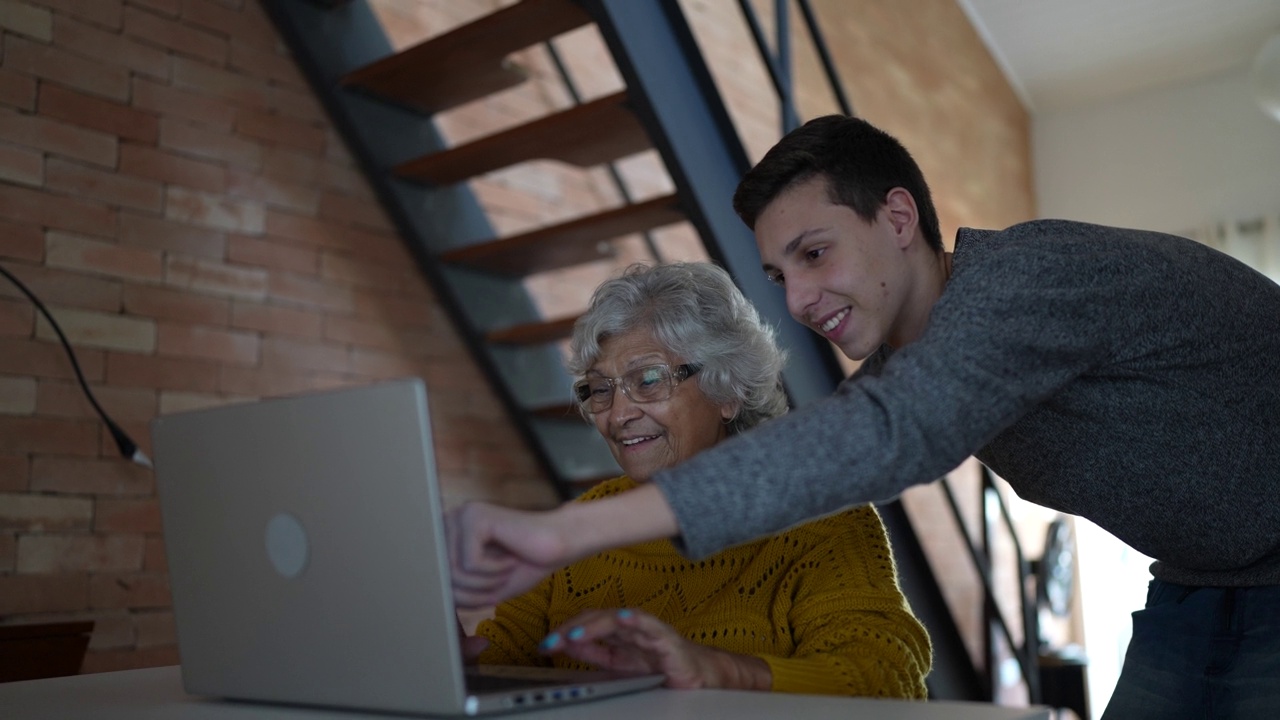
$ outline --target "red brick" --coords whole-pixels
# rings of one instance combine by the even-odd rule
[[[329,371],[334,372],[347,372],[350,366],[349,353],[346,347],[329,343],[268,336],[262,341],[262,364],[264,368]]]
[[[29,482],[30,461],[27,455],[25,453],[12,455],[0,455],[0,491],[23,491],[27,489]]]
[[[135,613],[134,620],[137,631],[137,647],[141,649],[158,646],[172,646],[177,642],[174,616],[171,611],[162,611],[158,612]]]
[[[177,645],[141,649],[91,650],[86,653],[80,672],[87,674],[179,665],[179,657]]]
[[[213,360],[236,365],[254,365],[258,363],[260,351],[260,340],[257,334],[206,327],[163,322],[158,324],[158,354],[164,356]]]
[[[42,574],[38,575],[0,575],[0,616],[53,612],[71,612],[87,609],[89,577],[83,574]]]
[[[154,494],[154,475],[149,469],[113,458],[105,459],[84,459],[52,456],[48,457],[36,456],[32,462],[30,489],[34,492],[51,492],[73,494],[87,494],[117,496],[150,496]],[[93,427],[88,423],[76,423],[76,427],[85,426]],[[64,421],[64,425],[72,424]]]
[[[267,293],[269,278],[266,270],[243,267],[199,259],[170,256],[166,261],[165,284],[205,293],[254,300],[263,300]]]
[[[98,419],[97,412],[92,408],[79,384],[60,380],[40,379],[38,386],[36,414],[47,417]],[[90,384],[91,389],[100,406],[116,421],[135,420],[148,421],[157,415],[157,391],[151,388],[124,388]]]
[[[223,193],[226,189],[226,170],[221,166],[172,154],[155,148],[127,143],[120,145],[120,174],[154,180],[213,193]]]
[[[258,143],[240,139],[220,130],[212,130],[167,117],[161,120],[160,146],[165,148],[196,157],[222,162],[252,170],[259,168],[262,161],[262,148]]]
[[[117,29],[121,28],[122,0],[32,0],[32,2],[92,21],[98,24]]]
[[[407,345],[420,346],[424,341],[420,339],[409,339],[415,333],[396,329],[380,323],[367,320],[329,315],[325,317],[323,335],[328,340],[366,347],[402,353],[408,349]],[[425,353],[413,353],[421,356]]]
[[[98,533],[129,533],[159,534],[163,532],[159,502],[156,498],[144,499],[104,499],[97,499],[93,519],[93,530]]]
[[[325,251],[321,257],[321,277],[326,279],[359,287],[377,289],[389,294],[399,294],[402,290],[419,297],[424,297],[422,291],[425,281],[415,265],[392,265],[371,263],[344,253]]]
[[[114,169],[117,156],[117,141],[115,137],[100,132],[88,130],[51,119],[6,111],[0,113],[0,136],[12,143],[36,148]]]
[[[224,234],[217,231],[194,227],[185,223],[123,212],[119,216],[119,239],[122,244],[163,251],[167,253],[208,258],[220,260],[226,256],[226,239]]]
[[[63,306],[116,312],[120,309],[121,286],[119,282],[56,269],[13,263],[6,268],[48,306]],[[26,300],[26,296],[20,293],[17,288],[6,282],[0,285],[0,296]]]
[[[236,328],[260,331],[264,333],[297,336],[314,339],[320,339],[322,317],[316,313],[289,308],[240,301],[236,301],[232,307],[231,325]]]
[[[156,345],[156,325],[153,320],[128,317],[121,314],[59,308],[52,311],[64,336],[76,349],[89,347],[148,353],[154,352]],[[37,318],[36,337],[53,343],[59,339],[49,322],[42,316]]]
[[[163,206],[163,193],[161,184],[150,180],[140,179],[92,168],[50,157],[46,164],[46,186],[50,189],[105,202],[112,205],[159,213]]]
[[[354,293],[349,288],[335,287],[333,284],[290,273],[280,272],[273,272],[268,279],[268,298],[280,304],[317,308],[340,313],[350,313],[357,307]]]
[[[356,305],[354,315],[358,318],[362,318],[385,323],[398,328],[431,328],[441,324],[436,314],[440,311],[430,303],[417,299],[407,300],[366,291],[355,295]]]
[[[13,146],[0,144],[0,181],[6,181],[40,188],[44,183],[44,155],[39,151]]]
[[[5,65],[10,69],[31,74],[43,79],[64,84],[91,93],[122,101],[128,99],[129,87],[129,73],[125,67],[111,66],[75,55],[56,47],[36,43],[10,35],[5,42]]]
[[[290,55],[271,49],[264,49],[233,40],[230,47],[230,67],[260,79],[276,81],[290,85],[296,88],[306,88],[307,84]]]
[[[167,571],[167,558],[164,541],[162,537],[157,535],[150,535],[146,537],[143,570],[146,572],[162,572]]]
[[[16,536],[12,533],[0,533],[0,574],[11,573],[14,569],[16,565]]]
[[[181,291],[142,285],[125,285],[123,300],[124,309],[129,314],[160,319],[167,319],[212,326],[227,325],[230,317],[230,302],[225,299],[201,296]]]
[[[218,364],[210,361],[144,356],[125,353],[109,353],[106,362],[107,381],[112,385],[182,391],[211,392],[217,389],[218,377]]]
[[[206,0],[183,0],[182,16],[184,20],[199,26],[215,30],[239,43],[246,43],[258,48],[273,49],[281,42],[270,23],[251,13],[225,7],[225,3],[220,4]]]
[[[320,191],[310,186],[294,184],[271,178],[258,173],[251,173],[232,168],[227,171],[228,192],[231,196],[259,201],[269,206],[274,205],[294,211],[315,215],[320,203]]]
[[[0,453],[53,453],[69,455],[94,456],[98,454],[97,426],[94,422],[75,420],[61,420],[33,417],[14,417],[0,416]]]
[[[327,125],[330,121],[326,112],[308,88],[298,89],[278,85],[270,87],[270,108],[282,115],[317,124],[322,126]]]
[[[419,375],[425,372],[426,365],[423,360],[410,357],[400,353],[389,353],[355,346],[350,353],[350,372],[373,378],[386,379]]]
[[[93,235],[110,237],[114,235],[116,211],[104,204],[22,188],[0,184],[0,215],[8,220]]]
[[[43,84],[40,89],[39,102],[39,111],[42,115],[101,132],[153,145],[159,140],[159,116],[153,113],[133,109],[126,105],[101,99],[52,84]]]
[[[224,100],[196,92],[158,83],[142,78],[135,78],[133,82],[133,107],[156,112],[166,117],[184,119],[205,127],[228,130],[232,127],[239,108]]]
[[[318,187],[320,174],[325,163],[317,157],[285,147],[268,147],[265,152],[262,170],[264,176],[310,187]]]
[[[0,414],[27,416],[35,414],[36,382],[33,378],[23,377],[0,376]]]
[[[82,571],[119,571],[140,570],[144,545],[143,536],[103,535],[58,535],[47,534],[20,536],[18,542],[17,569],[19,573],[52,573]]]
[[[57,15],[54,21],[54,44],[75,53],[112,66],[121,66],[138,74],[165,80],[170,76],[170,56],[166,52],[143,45],[116,32],[106,31],[63,15]]]
[[[31,337],[34,329],[34,308],[29,302],[21,301],[0,300],[0,336],[8,337],[27,338]]]
[[[337,221],[343,224],[361,226],[392,236],[396,231],[381,204],[375,200],[364,197],[358,197],[331,191],[324,191],[321,199],[319,216],[325,219]]]
[[[14,2],[6,2],[0,13],[0,27],[12,33],[18,33],[45,42],[52,41],[52,15],[48,10]]]
[[[176,17],[180,15],[181,11],[181,0],[126,0],[129,4],[150,9],[166,17]]]
[[[112,277],[148,281],[160,281],[164,275],[160,252],[139,249],[50,230],[47,236],[46,253],[46,263],[48,267],[59,268]]]
[[[268,107],[268,94],[265,84],[243,75],[211,66],[201,62],[178,57],[173,58],[173,85],[196,91],[250,108],[260,109]]]
[[[240,235],[229,235],[228,240],[228,258],[231,262],[310,275],[315,275],[319,266],[319,253],[311,249]]]
[[[168,219],[182,221],[217,229],[259,234],[263,231],[265,209],[261,203],[247,200],[237,200],[220,195],[171,186],[166,189],[165,215]]]
[[[126,35],[132,36],[144,43],[153,44],[181,54],[203,59],[221,65],[228,59],[228,40],[209,33],[201,29],[163,18],[148,11],[127,6],[124,10],[124,31]]]
[[[0,67],[0,104],[7,105],[29,111],[35,108],[37,89],[37,83],[35,78]]]
[[[295,147],[306,152],[320,154],[324,151],[326,140],[325,130],[311,123],[272,113],[244,110],[238,115],[235,125],[236,134],[270,143]]]
[[[25,339],[0,338],[0,373],[48,378],[74,379],[74,373],[64,348],[58,344]],[[76,349],[76,358],[88,382],[101,379],[103,371],[103,357],[101,351],[89,349]]]
[[[13,222],[4,218],[0,218],[0,257],[14,258],[39,262],[43,259],[44,247],[44,234],[42,228],[36,225]]]
[[[90,606],[94,608],[145,608],[168,607],[172,604],[168,576],[163,574],[141,573],[100,573],[92,576],[89,585],[89,596]]]
[[[268,369],[252,367],[221,366],[219,370],[218,390],[222,393],[238,395],[263,397],[296,394],[314,389],[314,374],[294,369]]]
[[[88,529],[94,513],[93,503],[90,499],[26,494],[2,494],[0,498],[0,530],[14,530],[32,533]]]

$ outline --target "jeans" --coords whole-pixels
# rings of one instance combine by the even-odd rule
[[[1145,609],[1133,614],[1133,633],[1118,683],[1103,715],[1103,720],[1131,720],[1149,718],[1165,720],[1193,719],[1280,719],[1280,586],[1241,588],[1191,587],[1151,580]]]

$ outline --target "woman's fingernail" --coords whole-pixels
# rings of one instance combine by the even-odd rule
[[[585,629],[582,627],[575,627],[569,631],[567,635],[570,640],[577,640],[581,638],[585,635]]]
[[[558,633],[551,633],[541,642],[540,647],[543,649],[549,649],[559,643],[560,637]]]
[[[617,616],[624,619],[632,616],[632,612],[627,609],[621,609],[617,612]]]

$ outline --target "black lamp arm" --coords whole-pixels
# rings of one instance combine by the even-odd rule
[[[0,265],[0,272],[26,296],[47,320],[58,337],[68,356],[73,370],[81,388],[91,405],[106,425],[123,457],[146,467],[151,467],[152,463],[148,457],[118,424],[109,417],[97,400],[87,383],[72,347],[59,325],[39,298],[23,283],[8,270]]]

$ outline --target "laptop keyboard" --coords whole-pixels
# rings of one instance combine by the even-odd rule
[[[511,677],[481,674],[466,674],[465,679],[468,690],[475,693],[481,693],[523,688],[559,685],[564,685],[565,681],[561,679],[549,679],[522,677]]]

